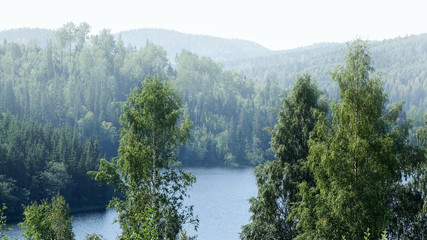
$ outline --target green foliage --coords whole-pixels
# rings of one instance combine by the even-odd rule
[[[25,207],[24,214],[25,215],[24,222],[20,224],[24,230],[24,236],[28,239],[42,239],[46,240],[51,239],[51,240],[60,239],[74,239],[74,234],[72,231],[72,224],[71,226],[72,219],[69,215],[69,207],[66,203],[63,197],[58,194],[57,196],[53,197],[50,203],[43,199],[40,203],[35,202]]]
[[[419,127],[416,133],[416,138],[417,142],[421,147],[426,148],[427,148],[427,112],[424,116],[424,120],[425,122],[424,127]]]
[[[181,100],[170,85],[156,77],[149,77],[142,82],[142,88],[136,88],[132,91],[123,107],[121,137],[119,151],[119,158],[110,162],[101,159],[99,171],[89,173],[97,180],[106,181],[114,185],[115,189],[124,195],[124,200],[116,198],[110,202],[110,207],[114,207],[119,213],[119,222],[123,231],[122,238],[129,239],[176,239],[184,223],[193,223],[197,229],[197,220],[193,216],[192,207],[185,207],[182,202],[187,195],[186,191],[195,181],[195,177],[182,170],[175,154],[180,144],[184,144],[189,137],[191,122],[187,119],[183,121],[179,119],[181,115]]]
[[[116,157],[119,143],[119,117],[122,112],[120,102],[126,100],[126,95],[148,75],[157,76],[167,76],[169,80],[179,91],[183,100],[185,110],[194,124],[192,136],[188,145],[180,149],[179,156],[183,163],[189,165],[225,165],[229,166],[246,165],[255,165],[273,159],[273,155],[269,148],[269,136],[266,127],[272,128],[276,120],[276,110],[280,105],[279,99],[285,95],[274,79],[268,79],[266,84],[255,85],[251,80],[232,71],[227,71],[219,64],[206,57],[199,57],[187,51],[181,53],[176,57],[177,69],[172,69],[165,50],[147,41],[140,49],[130,46],[126,47],[121,37],[115,38],[109,31],[103,30],[98,35],[88,36],[90,26],[85,23],[77,24],[69,22],[55,32],[55,37],[42,49],[36,43],[20,44],[6,41],[0,47],[0,112],[9,112],[24,119],[31,119],[43,124],[50,123],[54,127],[70,126],[86,141],[90,139],[97,140],[101,154],[108,159]]]
[[[426,48],[427,44],[427,34],[422,34],[377,41],[369,41],[371,55],[375,69],[388,74],[383,77],[384,83],[384,89],[391,103],[396,102],[405,101],[404,111],[407,111],[414,107],[420,108],[424,112],[426,111],[427,101],[427,86],[425,66],[427,59]],[[262,83],[272,76],[274,76],[279,80],[279,84],[290,90],[295,80],[295,75],[309,71],[313,78],[317,80],[318,87],[323,91],[327,91],[328,95],[334,99],[338,98],[339,92],[336,84],[331,81],[331,76],[327,73],[341,62],[344,57],[345,44],[341,43],[319,43],[314,45],[278,52],[273,55],[231,62],[227,62],[226,67],[237,71]]]
[[[425,121],[424,126],[420,126],[417,130],[415,134],[419,148],[414,150],[420,150],[413,155],[413,160],[410,166],[410,174],[408,174],[409,182],[408,186],[402,194],[404,197],[401,201],[402,205],[400,209],[403,214],[405,222],[409,222],[410,223],[400,227],[398,233],[403,233],[402,235],[406,236],[411,239],[423,239],[427,238],[427,114],[425,114],[424,119]],[[405,228],[407,225],[411,226]],[[399,236],[396,232],[395,235]]]
[[[97,144],[89,139],[84,146],[78,135],[69,129],[54,129],[49,125],[43,127],[33,122],[23,121],[8,114],[0,114],[0,121],[0,175],[0,202],[6,203],[8,207],[6,214],[11,216],[22,214],[22,205],[26,205],[31,201],[37,201],[44,198],[50,198],[61,192],[73,208],[88,205],[105,206],[109,197],[109,191],[105,186],[101,187],[85,173],[98,168],[99,158],[99,152]]]
[[[298,226],[302,231],[299,237],[304,238],[309,237],[334,239],[341,235],[351,239],[364,234],[361,230],[371,226],[375,233],[387,226],[389,215],[386,199],[390,182],[396,173],[396,160],[391,151],[392,140],[384,130],[380,119],[385,100],[378,77],[370,78],[370,74],[373,70],[371,66],[365,43],[357,40],[349,46],[345,67],[340,67],[332,75],[339,85],[341,102],[332,106],[333,121],[329,131],[325,115],[320,115],[313,137],[309,140],[310,154],[308,158],[308,165],[313,173],[316,186],[309,188],[306,183],[300,185],[302,199],[295,207],[296,219],[300,220]]]
[[[319,93],[316,86],[312,84],[309,75],[305,74],[297,77],[296,82],[289,96],[283,99],[283,109],[279,114],[278,121],[271,133],[271,145],[274,153],[277,160],[266,163],[257,167],[254,172],[256,177],[258,189],[258,197],[250,199],[251,205],[250,210],[253,214],[251,217],[251,223],[243,227],[241,239],[293,239],[296,235],[296,227],[297,221],[289,219],[291,208],[298,199],[298,184],[302,182],[309,182],[311,186],[313,181],[311,175],[306,167],[306,158],[308,154],[308,141],[310,133],[315,126],[316,120],[314,113],[327,110],[319,101]]]
[[[3,203],[1,208],[0,209],[0,239],[8,240],[9,238],[5,235],[5,231],[9,230],[7,229],[5,229],[6,223],[6,218],[7,218],[4,214],[4,212],[7,208],[5,204]]]
[[[148,207],[145,207],[144,211],[142,216],[140,213],[136,213],[134,218],[135,222],[143,222],[142,227],[139,228],[138,232],[134,232],[134,230],[133,229],[129,229],[123,230],[126,232],[130,231],[133,234],[129,236],[122,236],[123,239],[136,240],[155,240],[159,239],[159,235],[157,231],[156,225],[158,224],[159,219],[157,218],[156,211]],[[131,226],[127,226],[125,227],[129,227]]]
[[[21,205],[62,193],[73,208],[92,204],[103,205],[108,196],[107,188],[96,185],[85,173],[98,169],[91,176],[111,183],[127,201],[117,198],[109,203],[121,212],[121,223],[129,234],[148,235],[144,231],[154,225],[157,235],[176,238],[184,221],[197,222],[183,206],[182,197],[195,178],[179,169],[175,152],[185,164],[206,165],[257,165],[273,159],[273,153],[277,160],[258,167],[255,172],[259,191],[257,198],[251,200],[252,221],[241,234],[247,238],[290,238],[298,233],[300,238],[336,238],[340,236],[363,236],[363,229],[372,228],[372,236],[378,238],[381,230],[387,228],[389,237],[412,239],[426,238],[427,221],[426,194],[426,153],[427,131],[422,121],[426,100],[424,35],[414,36],[372,43],[372,55],[368,54],[366,44],[357,40],[347,51],[347,66],[341,66],[331,75],[338,87],[330,83],[327,71],[340,62],[343,45],[323,44],[284,52],[275,56],[236,63],[245,74],[265,81],[260,85],[242,75],[224,68],[209,58],[182,51],[175,59],[177,69],[172,69],[165,50],[149,42],[142,48],[126,47],[121,37],[115,38],[107,29],[89,37],[90,25],[67,23],[55,33],[55,39],[42,42],[42,47],[32,40],[23,44],[5,40],[0,47],[0,202],[6,202],[8,207],[4,214],[17,214],[22,211]],[[105,160],[97,161],[101,155],[111,158],[117,155],[121,109],[120,102],[126,100],[126,94],[149,75],[162,76],[180,91],[184,112],[193,123],[192,137],[188,139],[189,122],[178,120],[181,105],[170,86],[137,88],[129,97],[122,120],[123,128],[119,157],[109,162]],[[278,116],[276,111],[285,92],[280,86],[290,88],[297,73],[311,71],[320,89],[326,89],[332,98],[341,98],[332,107],[332,116],[327,115],[323,105],[317,105],[318,91],[309,83],[307,74],[298,77],[293,90],[283,102],[283,110]],[[379,75],[374,74],[371,55],[376,67],[387,72],[384,88]],[[168,101],[165,108],[149,97],[140,97],[146,92]],[[418,129],[415,134],[401,109],[409,109],[408,117]],[[398,104],[386,109],[384,103],[406,100],[406,105]],[[270,150],[268,130],[279,120],[273,131]],[[167,127],[173,123],[181,122],[182,128]],[[158,137],[168,132],[176,137]],[[189,144],[177,149],[178,145],[188,140]],[[148,77],[146,82],[157,82],[156,78]],[[293,218],[288,217],[294,202]],[[297,222],[300,230],[294,230]]]
[[[29,191],[25,189],[23,189],[16,185],[16,180],[13,179],[4,175],[0,175],[0,202],[6,204],[11,207],[5,212],[8,213],[18,213],[22,211],[22,209],[21,204],[26,202],[28,199]]]
[[[386,98],[378,75],[372,75],[373,70],[365,41],[357,40],[349,45],[347,52],[346,65],[340,66],[331,74],[340,87],[340,101],[332,105],[332,121],[323,114],[318,114],[318,122],[308,142],[309,150],[307,165],[314,178],[315,186],[310,186],[309,182],[299,183],[300,199],[292,210],[294,220],[298,221],[299,234],[297,239],[338,239],[342,236],[348,239],[359,239],[364,233],[364,229],[372,229],[370,236],[378,240],[381,230],[389,228],[391,237],[410,237],[403,229],[422,229],[412,215],[417,216],[421,209],[419,191],[407,191],[410,186],[402,182],[402,175],[414,177],[418,171],[425,172],[425,168],[416,165],[426,160],[421,158],[418,149],[408,143],[409,123],[399,122],[399,113],[403,107],[400,103],[384,115]],[[402,209],[413,209],[410,214]],[[408,204],[407,208],[401,205]]]
[[[179,91],[184,103],[185,111],[193,123],[192,137],[187,145],[181,148],[179,156],[183,163],[197,165],[224,165],[228,166],[247,165],[257,165],[273,158],[270,149],[268,132],[263,129],[267,127],[273,127],[277,115],[276,108],[280,106],[280,97],[284,95],[277,83],[273,80],[268,81],[266,85],[255,86],[252,81],[232,71],[225,71],[221,65],[213,62],[210,58],[198,56],[187,51],[183,51],[176,59],[177,69],[176,79],[173,83]]]

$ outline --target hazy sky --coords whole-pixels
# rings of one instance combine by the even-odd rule
[[[342,42],[349,41],[357,37],[372,40],[377,40],[422,33],[427,33],[427,2],[423,0],[377,0],[261,0],[257,1],[249,0],[157,0],[150,1],[142,0],[137,1],[123,0],[118,1],[98,0],[74,0],[70,1],[52,0],[0,0],[0,30],[25,27],[37,27],[53,29],[59,28],[65,23],[71,21],[77,24],[83,21],[87,22],[92,28],[92,33],[97,33],[100,29],[109,28],[114,33],[124,30],[143,28],[164,28],[192,34],[202,34],[227,38],[236,38],[254,41],[272,50],[287,49],[303,46],[318,42]]]

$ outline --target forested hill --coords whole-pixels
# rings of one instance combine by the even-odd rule
[[[225,71],[220,64],[207,57],[201,57],[188,51],[183,51],[176,56],[174,69],[167,57],[167,53],[162,47],[149,42],[142,48],[126,45],[120,38],[116,39],[109,31],[105,30],[96,35],[88,36],[88,25],[67,24],[55,33],[55,38],[42,48],[33,42],[29,44],[4,41],[0,45],[0,113],[5,112],[17,116],[21,119],[34,121],[43,125],[50,124],[56,128],[71,127],[85,141],[92,139],[97,141],[101,154],[109,159],[117,156],[121,109],[119,103],[125,101],[131,89],[141,84],[147,75],[162,76],[170,80],[180,94],[184,104],[185,112],[194,124],[190,141],[180,151],[180,160],[186,165],[256,165],[272,158],[269,148],[269,133],[263,130],[267,127],[273,127],[276,120],[276,109],[280,107],[280,100],[286,92],[273,81],[260,85],[232,71]]]
[[[40,47],[45,47],[48,40],[53,38],[55,32],[52,30],[37,28],[18,28],[20,29],[15,29],[0,31],[0,40],[3,41],[5,40],[11,42],[28,43],[29,40],[35,40],[37,45],[42,46]]]
[[[245,40],[231,39],[227,39],[216,37],[201,35],[197,35],[181,33],[176,31],[160,29],[140,29],[124,31],[114,34],[116,40],[121,36],[125,46],[130,45],[139,49],[145,46],[148,41],[163,47],[167,53],[168,58],[173,61],[177,55],[183,50],[188,50],[201,56],[206,56],[211,58],[216,61],[222,62],[239,60],[271,55],[274,52],[254,42]],[[38,45],[44,48],[48,40],[54,38],[55,31],[43,29],[20,28],[22,29],[16,29],[0,31],[0,41],[6,40],[12,42],[26,43],[31,39],[35,40]]]
[[[139,84],[147,74],[166,73],[176,85],[188,107],[188,113],[195,124],[192,140],[184,150],[187,161],[202,164],[216,165],[229,164],[254,164],[265,161],[270,156],[262,156],[255,152],[268,148],[269,135],[262,128],[274,125],[275,116],[263,117],[279,105],[284,93],[283,88],[290,89],[297,73],[308,72],[321,89],[327,90],[329,97],[337,97],[338,93],[328,73],[345,59],[344,43],[324,43],[296,49],[283,51],[271,56],[255,57],[272,54],[269,50],[249,41],[229,40],[204,36],[198,36],[163,30],[145,29],[124,32],[114,35],[107,30],[91,36],[86,34],[80,39],[73,34],[68,38],[65,33],[62,40],[54,31],[39,29],[20,29],[0,32],[0,78],[0,110],[7,109],[12,113],[44,124],[50,122],[56,127],[71,125],[86,139],[93,137],[99,141],[101,153],[111,157],[116,154],[120,111],[117,102],[124,100],[130,89]],[[390,103],[405,100],[404,108],[412,118],[421,123],[423,114],[427,109],[427,81],[425,72],[427,68],[427,34],[381,41],[370,42],[370,49],[376,70],[386,73],[385,88]],[[247,139],[239,142],[239,148],[226,149],[226,142],[233,139]],[[204,55],[217,60],[222,58],[228,69],[236,69],[240,74],[224,69],[217,63]],[[35,37],[40,44],[36,44],[26,41]],[[254,57],[249,60],[235,60],[243,57]],[[193,51],[179,52],[186,47]],[[216,88],[205,88],[214,83]],[[251,136],[254,131],[258,137]]]
[[[370,41],[369,46],[374,68],[378,71],[384,73],[385,91],[388,94],[390,102],[406,101],[405,108],[417,107],[426,110],[427,108],[427,34],[423,34],[378,41]],[[306,72],[310,73],[321,89],[327,90],[331,97],[336,97],[338,93],[334,83],[331,82],[331,78],[328,72],[344,61],[346,43],[321,43],[306,47],[283,51],[275,55],[231,62],[226,63],[227,68],[234,69],[246,76],[261,81],[273,78],[286,88],[290,88],[295,80],[295,75],[302,72]]]
[[[344,61],[346,43],[321,43],[295,49],[280,51],[271,51],[254,42],[244,40],[228,39],[208,36],[187,34],[169,30],[159,29],[140,29],[135,30],[124,31],[114,34],[116,40],[121,36],[124,46],[131,46],[139,49],[145,46],[148,41],[163,47],[167,54],[167,58],[175,65],[175,58],[184,48],[200,56],[206,56],[211,58],[215,61],[224,63],[227,69],[233,69],[246,76],[260,82],[264,82],[268,79],[273,79],[286,89],[290,89],[297,73],[308,72],[320,88],[327,91],[330,97],[337,98],[338,94],[337,87],[332,81],[328,72]],[[369,41],[370,49],[375,69],[386,74],[384,78],[385,84],[385,90],[389,97],[390,102],[406,101],[404,107],[407,111],[414,107],[425,111],[427,107],[427,77],[426,73],[427,65],[427,34],[423,34],[378,41]],[[54,38],[55,32],[51,30],[22,28],[0,32],[0,40],[6,40],[12,42],[27,43],[29,39],[35,39],[37,44],[41,47],[45,47],[48,39]]]
[[[144,46],[147,40],[163,47],[168,54],[168,58],[172,60],[184,49],[197,54],[197,55],[209,57],[216,61],[222,62],[253,58],[263,56],[271,55],[273,52],[268,49],[263,47],[257,43],[245,40],[233,39],[227,39],[216,37],[201,35],[186,34],[174,31],[159,29],[141,29],[137,30],[133,30],[120,32],[116,36],[121,35],[123,42],[139,48]]]
[[[65,198],[72,206],[83,207],[89,204],[100,205],[106,198],[105,191],[92,186],[86,172],[97,168],[97,159],[103,155],[108,159],[116,157],[120,135],[121,102],[125,102],[130,90],[141,84],[147,76],[161,76],[172,85],[182,99],[184,116],[189,117],[193,124],[190,140],[179,151],[179,159],[185,166],[254,166],[274,159],[268,131],[277,123],[277,114],[287,93],[286,87],[294,80],[296,73],[307,71],[313,75],[312,79],[331,94],[328,70],[336,69],[345,54],[343,50],[344,44],[320,44],[309,47],[287,51],[272,57],[236,62],[234,66],[246,75],[225,69],[223,65],[207,57],[188,51],[182,51],[171,61],[167,52],[159,43],[143,40],[139,41],[144,47],[128,45],[123,34],[120,39],[106,29],[96,35],[88,36],[89,25],[68,23],[53,33],[52,41],[45,39],[44,48],[35,41],[27,41],[34,35],[15,32],[15,40],[0,41],[0,202],[6,202],[11,212],[32,201],[44,198],[64,189],[73,188]],[[426,35],[370,43],[375,68],[388,74],[385,92],[389,94],[391,103],[404,99],[412,108],[409,112],[413,119],[421,119],[426,109],[426,86],[427,44]],[[86,196],[86,192],[95,194],[86,199],[73,196]],[[264,80],[257,83],[247,75]],[[44,185],[44,190],[35,188]],[[218,50],[225,45],[218,44]]]
[[[34,201],[54,196],[59,191],[73,208],[99,207],[104,205],[109,193],[92,181],[86,173],[97,169],[100,156],[111,159],[117,156],[121,125],[119,120],[122,113],[121,102],[125,102],[132,88],[140,86],[147,76],[160,76],[174,87],[182,99],[184,116],[189,117],[193,124],[190,140],[179,151],[179,159],[185,166],[236,166],[255,165],[274,159],[269,145],[270,136],[264,129],[273,127],[276,122],[277,111],[286,92],[273,81],[268,81],[264,84],[258,84],[232,71],[225,71],[222,65],[207,57],[201,57],[188,51],[182,51],[175,59],[175,65],[172,69],[166,50],[150,42],[141,48],[128,45],[105,29],[97,35],[88,36],[88,25],[67,24],[55,32],[55,37],[42,48],[36,41],[1,41],[0,46],[0,203],[5,202],[9,209],[6,214],[19,214],[22,206]]]

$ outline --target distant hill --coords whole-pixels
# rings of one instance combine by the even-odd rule
[[[52,39],[54,35],[54,31],[52,30],[37,28],[21,28],[19,29],[15,29],[0,31],[0,41],[2,42],[5,40],[9,42],[14,42],[27,43],[27,41],[31,40],[35,40],[38,44],[38,45],[42,47],[46,46],[46,44],[48,39]]]
[[[124,31],[114,34],[117,39],[120,35],[125,45],[135,46],[138,48],[144,47],[147,41],[161,46],[166,50],[169,59],[173,62],[176,55],[180,53],[184,49],[188,50],[200,56],[207,56],[218,62],[232,61],[270,55],[274,52],[254,42],[245,40],[227,39],[216,37],[181,33],[176,31],[160,29],[141,29],[137,30],[132,30]],[[44,47],[48,39],[54,38],[54,31],[45,29],[22,28],[16,29],[0,31],[0,41],[6,40],[12,42],[18,42],[25,43],[31,39],[36,40],[41,47]]]
[[[328,71],[336,67],[341,61],[344,56],[344,52],[345,44],[331,43],[321,43],[310,46],[287,50],[279,51],[269,56],[227,62],[226,67],[232,69],[234,69],[248,77],[250,77],[262,82],[268,79],[274,79],[287,88],[291,87],[295,79],[296,74],[306,72],[310,73],[313,77],[314,80],[320,83],[331,80],[328,74]]]
[[[167,52],[169,59],[174,60],[175,56],[185,49],[194,53],[200,56],[207,56],[218,62],[223,62],[271,55],[273,52],[268,49],[263,47],[257,43],[245,40],[230,39],[201,35],[187,34],[169,30],[157,29],[141,29],[137,30],[130,30],[117,33],[116,36],[121,36],[124,43],[127,44],[138,47],[144,47],[147,40],[163,47]]]
[[[384,73],[385,86],[385,90],[389,97],[390,102],[405,100],[407,109],[413,106],[427,110],[427,34],[423,34],[378,41],[369,41],[371,56],[375,70]],[[331,97],[337,97],[338,93],[336,85],[331,79],[329,71],[336,69],[337,65],[344,63],[345,51],[346,44],[342,43],[320,43],[315,45],[279,52],[274,55],[230,62],[226,63],[227,68],[234,69],[246,76],[262,82],[268,79],[276,79],[279,83],[289,89],[295,80],[295,76],[299,73],[307,72],[311,74],[313,79],[321,89],[327,90]]]

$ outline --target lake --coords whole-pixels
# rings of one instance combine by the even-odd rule
[[[186,171],[192,172],[196,176],[197,180],[190,192],[190,198],[186,201],[188,205],[194,205],[195,214],[198,215],[200,222],[198,231],[196,232],[189,226],[185,226],[186,231],[192,235],[197,235],[199,240],[237,240],[241,231],[241,226],[249,222],[250,213],[248,211],[250,205],[248,201],[250,197],[256,196],[257,190],[254,177],[252,173],[253,168],[186,168]],[[118,214],[112,209],[105,211],[74,215],[73,228],[77,240],[84,239],[86,234],[96,233],[101,234],[107,239],[116,239],[120,232],[119,224],[113,224],[113,221]],[[13,230],[7,234],[12,237],[20,237],[20,230],[16,225],[12,225]]]

